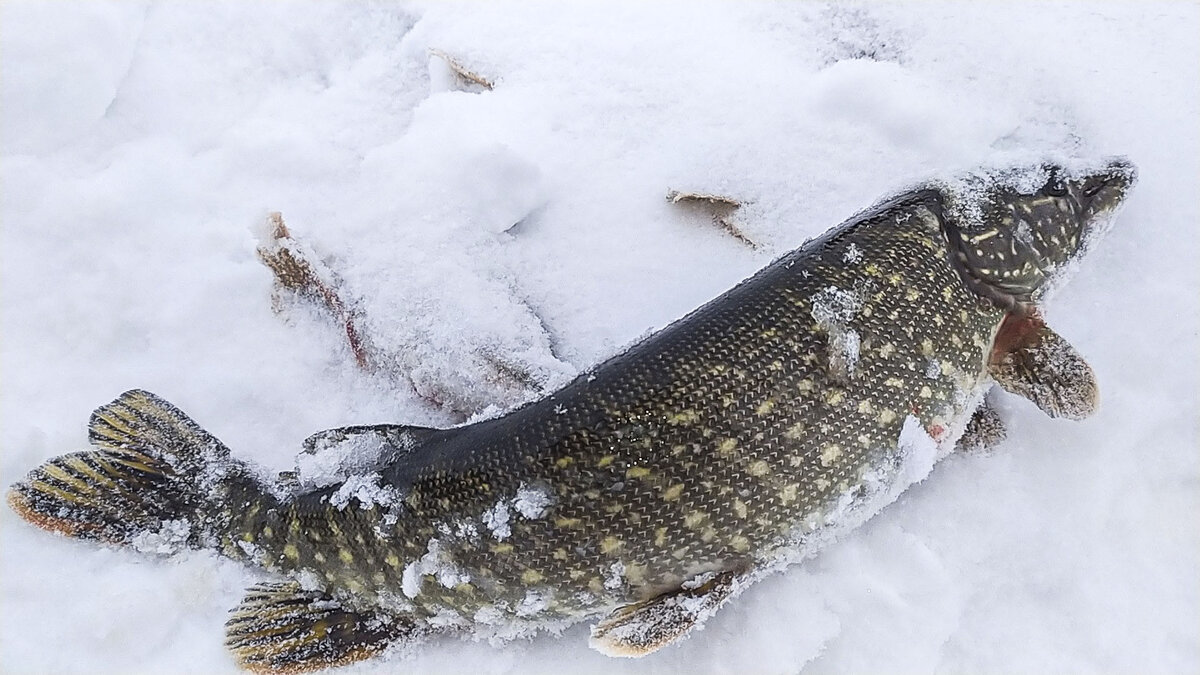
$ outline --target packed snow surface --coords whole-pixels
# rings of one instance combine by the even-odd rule
[[[1140,182],[1110,233],[1047,308],[1048,322],[1090,359],[1104,394],[1099,413],[1082,423],[1048,419],[1026,401],[999,396],[1009,438],[992,454],[952,455],[877,517],[813,559],[759,582],[714,616],[700,635],[640,661],[611,660],[586,648],[587,626],[506,645],[435,639],[403,662],[367,661],[354,672],[556,672],[567,662],[575,672],[1182,672],[1200,668],[1200,454],[1198,447],[1200,112],[1200,8],[1194,3],[930,3],[877,5],[796,3],[289,3],[123,2],[0,4],[0,289],[4,332],[0,345],[0,480],[8,485],[46,458],[85,447],[87,414],[128,388],[143,387],[170,399],[244,457],[272,471],[288,470],[307,435],[327,427],[388,422],[442,427],[500,410],[581,371],[718,294],[780,255],[889,193],[968,168],[1125,153],[1140,167]],[[226,611],[259,575],[204,552],[161,557],[51,537],[0,508],[0,662],[7,673],[234,672],[221,640]],[[317,311],[273,313],[270,272],[255,258],[256,233],[269,211],[281,211],[292,233],[338,272],[395,368],[360,372],[340,330]],[[737,225],[757,249],[663,198],[670,189],[737,199]],[[483,532],[500,537],[508,517],[535,517],[544,505],[534,493],[513,496]],[[433,550],[414,564],[447,584],[458,579]],[[433,49],[495,85],[492,90],[465,81]],[[387,498],[370,479],[353,487],[353,497]],[[174,547],[167,530],[142,548],[166,553]]]

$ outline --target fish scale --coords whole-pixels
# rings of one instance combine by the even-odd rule
[[[161,552],[185,546],[211,548],[285,578],[254,586],[226,624],[227,646],[245,668],[280,674],[348,663],[443,630],[505,638],[598,615],[589,643],[610,656],[641,656],[686,636],[752,581],[806,556],[875,513],[951,451],[971,419],[995,438],[999,419],[979,402],[992,383],[1028,399],[1051,416],[1083,419],[1096,409],[1098,391],[1090,367],[1068,343],[1045,325],[1036,303],[1103,229],[1135,180],[1133,165],[1119,159],[1074,173],[1056,166],[971,174],[963,182],[916,189],[875,206],[778,260],[732,290],[579,377],[558,392],[493,419],[443,431],[393,424],[320,431],[305,442],[306,452],[346,451],[353,464],[333,485],[301,487],[300,478],[267,482],[178,409],[151,393],[134,389],[94,412],[88,438],[97,449],[51,459],[12,487],[7,501],[18,514],[44,529]]]
[[[288,513],[305,523],[288,538],[257,542],[283,571],[324,567],[311,556],[333,543],[353,560],[325,574],[331,584],[379,593],[396,587],[408,565],[426,555],[436,538],[441,563],[472,579],[448,589],[432,574],[424,576],[413,607],[427,614],[459,613],[466,619],[485,606],[515,607],[534,589],[555,598],[549,613],[566,617],[652,597],[704,571],[754,563],[768,551],[797,544],[796,523],[816,522],[894,450],[905,418],[912,414],[925,426],[962,416],[968,401],[963,387],[977,387],[985,375],[989,345],[1005,313],[965,288],[950,265],[942,236],[937,193],[923,192],[864,216],[811,242],[665,330],[584,375],[554,395],[499,418],[476,423],[432,442],[383,472],[384,484],[407,496],[394,526],[384,522],[385,509],[335,508],[321,492],[300,499]],[[829,374],[830,337],[814,317],[814,298],[830,289],[850,294],[861,304],[843,327],[858,334],[860,354],[853,373],[842,382]],[[483,514],[530,484],[549,486],[557,499],[542,517],[527,520],[508,507],[510,534],[500,537],[483,525]],[[954,365],[965,381],[928,377],[916,359],[925,340],[933,346],[929,356]],[[395,548],[400,565],[379,566],[369,551]],[[475,522],[477,537],[454,534],[453,523]],[[331,533],[322,520],[350,523],[341,536]],[[617,563],[625,569],[618,583],[605,574]],[[301,551],[295,560],[279,555],[287,544]],[[961,349],[949,343],[950,332],[965,337]],[[854,264],[844,262],[851,245],[860,254]],[[929,316],[936,310],[945,329],[936,329]],[[495,583],[495,579],[523,579],[521,584]]]

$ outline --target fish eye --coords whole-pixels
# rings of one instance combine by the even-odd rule
[[[1065,196],[1068,192],[1068,188],[1066,182],[1056,174],[1052,174],[1050,178],[1044,187],[1043,192],[1049,196],[1058,197]]]

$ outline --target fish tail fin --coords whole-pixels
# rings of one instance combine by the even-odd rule
[[[17,514],[36,526],[69,536],[120,544],[149,545],[158,552],[170,552],[182,546],[197,547],[213,546],[227,525],[218,521],[229,518],[229,508],[217,508],[233,486],[256,489],[256,482],[243,465],[232,460],[228,449],[174,406],[151,393],[133,389],[92,413],[89,423],[89,440],[96,449],[64,455],[48,460],[11,487],[6,501]]]

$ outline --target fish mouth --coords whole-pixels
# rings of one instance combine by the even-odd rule
[[[1138,173],[1134,164],[1125,157],[1117,157],[1109,160],[1105,169],[1088,178],[1084,184],[1081,197],[1081,205],[1086,211],[1088,221],[1112,213],[1123,203],[1127,194],[1137,182]]]

